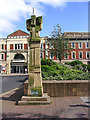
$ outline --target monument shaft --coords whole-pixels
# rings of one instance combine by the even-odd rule
[[[29,61],[30,59],[29,64],[29,79],[28,84],[29,82],[28,87],[28,95],[33,96],[37,95],[38,96],[42,96],[43,92],[42,85],[41,68],[40,55],[40,43],[41,41],[39,36],[39,32],[42,28],[42,18],[41,16],[36,18],[36,16],[34,15],[32,15],[30,20],[29,18],[26,22],[27,26],[27,30],[31,31],[30,32],[30,36],[28,41],[30,46],[30,52]]]

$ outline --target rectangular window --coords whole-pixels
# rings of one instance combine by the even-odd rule
[[[88,50],[86,53],[86,59],[89,59],[90,57],[90,52]]]
[[[86,42],[86,48],[89,48],[89,44],[90,43]]]
[[[18,49],[22,49],[22,44],[18,44]]]
[[[15,44],[15,49],[23,49],[23,44]]]
[[[76,57],[76,53],[74,52],[72,52],[72,59],[75,59]]]
[[[79,42],[79,47],[81,50],[82,46],[82,42]]]
[[[41,53],[40,56],[41,59],[43,59],[43,53]]]
[[[4,44],[1,44],[1,48],[3,51],[4,47]]]
[[[82,59],[83,57],[83,56],[82,52],[79,52],[79,59]]]
[[[50,59],[53,59],[53,55],[54,54],[50,53]]]
[[[75,43],[73,41],[72,46],[72,48],[75,48]]]
[[[1,54],[1,60],[4,60],[4,54]]]
[[[15,49],[17,49],[17,44],[15,44]]]

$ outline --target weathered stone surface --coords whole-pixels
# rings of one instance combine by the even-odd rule
[[[18,105],[45,105],[50,104],[50,101],[20,101],[19,100]]]
[[[41,82],[43,83],[43,92],[45,93],[49,93],[47,94],[51,97],[63,97],[78,96],[88,96],[89,94],[89,84],[88,80],[70,80],[68,81],[45,81]],[[28,89],[26,88],[25,88],[27,85],[24,85],[24,86],[25,91]],[[28,81],[24,84],[29,84],[27,83]]]
[[[89,91],[89,87],[88,84],[89,84],[88,80],[71,80],[67,81],[65,80],[63,81],[43,81],[43,92],[47,92],[50,97],[66,97],[70,96],[68,97],[73,96],[88,96]]]
[[[24,87],[24,89],[27,89],[28,90],[27,94],[27,95],[31,96],[33,94],[34,96],[34,92],[36,94],[37,92],[38,96],[42,96],[43,93],[42,86],[41,70],[40,55],[40,44],[41,40],[39,36],[39,32],[42,28],[42,19],[41,15],[40,17],[35,17],[37,16],[33,15],[32,15],[30,20],[29,18],[26,22],[28,32],[29,30],[30,32],[30,38],[28,40],[30,46],[30,50],[29,63],[29,74],[28,85],[28,89],[27,88],[27,86]],[[26,90],[24,90],[25,92],[26,95]]]
[[[45,93],[41,96],[43,97],[37,97],[23,96],[21,99],[21,101],[18,101],[18,105],[37,105],[50,104],[51,103],[50,98],[47,94],[48,93]]]
[[[26,22],[27,26],[27,30],[31,31],[30,32],[30,36],[28,40],[30,48],[29,63],[29,78],[24,84],[24,95],[25,95],[27,96],[23,96],[21,99],[21,101],[18,101],[18,104],[21,105],[29,105],[36,104],[34,105],[39,104],[50,104],[50,98],[47,94],[43,94],[42,78],[41,75],[41,69],[40,54],[40,44],[41,40],[39,36],[39,32],[42,28],[42,17],[37,17],[37,19],[35,15],[33,15],[33,17],[32,15],[30,20],[29,18]]]

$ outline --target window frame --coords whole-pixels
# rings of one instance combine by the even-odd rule
[[[90,51],[86,51],[86,59],[89,59],[90,57]],[[89,53],[89,58],[87,57],[87,53]]]
[[[72,53],[72,59],[76,59],[76,52],[74,50]],[[73,53],[75,53],[75,58],[73,58]]]
[[[80,41],[79,44],[79,49],[82,49],[83,47],[83,43],[81,42]],[[81,43],[81,48],[80,46],[80,43]]]
[[[4,50],[4,44],[1,44],[1,50]],[[2,46],[3,46],[3,47],[2,48]]]
[[[83,52],[81,51],[79,51],[79,59],[83,59]],[[80,58],[80,53],[82,53],[82,58]]]
[[[21,43],[17,44],[15,44],[14,47],[15,50],[19,50],[23,50],[23,44]],[[16,49],[16,48],[17,48],[18,49]]]
[[[73,42],[71,44],[71,48],[75,49],[75,42]],[[73,48],[73,43],[74,43],[74,47]]]
[[[86,48],[88,48],[89,48],[89,43],[90,42],[86,42]],[[87,47],[87,43],[88,43],[88,47]]]
[[[1,53],[1,60],[3,60],[4,60],[4,53]],[[3,55],[3,59],[2,59],[2,55]]]
[[[54,55],[51,53],[50,52],[49,57],[50,59],[54,59]],[[52,57],[50,56],[53,55]]]

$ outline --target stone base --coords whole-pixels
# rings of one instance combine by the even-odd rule
[[[21,99],[21,101],[18,101],[18,105],[41,105],[50,104],[51,103],[50,100],[50,96],[47,95],[47,93],[43,93],[42,97],[35,97],[27,96],[23,96]]]

